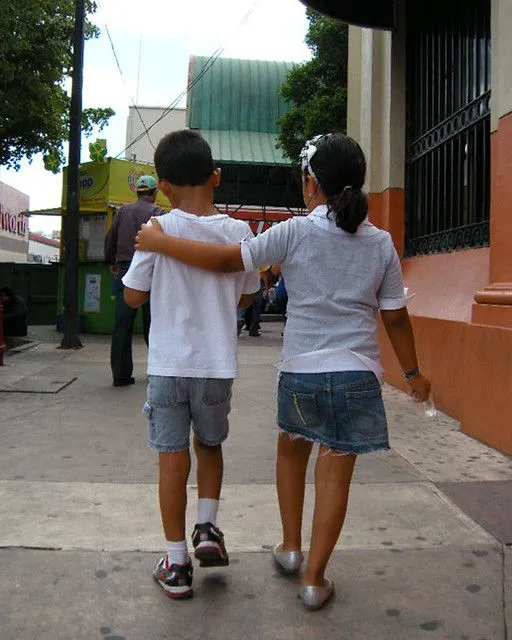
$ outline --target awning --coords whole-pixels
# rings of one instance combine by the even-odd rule
[[[392,29],[396,26],[395,19],[395,10],[396,0],[301,0],[302,3],[311,8],[330,17],[336,18],[347,23],[359,26],[382,29]]]
[[[22,212],[30,216],[36,215],[40,215],[61,216],[62,214],[62,210],[59,206],[54,208],[50,208],[37,210],[32,210],[24,212]]]

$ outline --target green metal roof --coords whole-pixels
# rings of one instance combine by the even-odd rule
[[[293,63],[285,62],[218,58],[190,90],[188,96],[188,126],[193,129],[220,131],[246,131],[272,133],[277,133],[277,119],[288,110],[288,105],[280,95],[280,87],[287,74],[293,67]],[[209,58],[192,55],[190,63],[190,81],[205,71]]]
[[[290,161],[276,147],[277,135],[272,133],[246,131],[202,130],[201,133],[211,146],[213,156],[216,161],[225,163],[271,165],[289,165]]]
[[[187,107],[189,128],[199,130],[211,146],[214,159],[222,169],[222,178],[220,187],[216,189],[216,202],[224,204],[299,207],[303,204],[301,186],[289,160],[276,147],[278,118],[288,110],[289,106],[280,96],[280,88],[293,63],[281,62],[219,58],[210,66],[207,57],[194,57],[190,59],[189,83],[202,74],[197,83],[189,89]]]

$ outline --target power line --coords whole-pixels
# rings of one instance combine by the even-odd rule
[[[115,48],[110,32],[107,25],[105,23],[105,30],[107,34],[110,44],[115,61],[124,85],[127,91],[133,107],[134,107],[144,130],[144,134],[142,135],[147,135],[149,141],[154,150],[156,149],[155,145],[152,140],[149,134],[149,130],[146,125],[144,121],[136,103],[133,97],[130,92],[122,70],[120,64]],[[138,55],[140,56],[140,50]],[[140,58],[139,59],[139,65],[140,63]]]
[[[193,79],[179,95],[165,108],[160,116],[142,133],[135,138],[121,151],[115,157],[117,158],[123,154],[147,134],[149,139],[149,131],[169,114],[173,110],[174,110],[181,100],[202,78],[211,68],[226,48],[226,43],[215,50],[208,59],[201,71]],[[241,29],[244,27],[254,12],[261,0],[255,0],[240,22],[235,29],[230,39]]]

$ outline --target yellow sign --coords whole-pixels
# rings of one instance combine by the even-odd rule
[[[135,184],[138,177],[142,175],[152,175],[156,177],[155,171],[152,165],[110,158],[105,163],[91,162],[85,163],[80,166],[80,213],[94,213],[107,212],[109,208],[132,202],[136,199]],[[65,214],[67,199],[67,178],[68,170],[65,166],[63,173],[62,209]],[[158,192],[156,203],[166,209],[170,208],[169,202],[162,193]]]

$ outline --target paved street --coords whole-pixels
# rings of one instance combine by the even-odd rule
[[[404,395],[388,387],[385,391],[393,450],[358,460],[346,525],[328,571],[338,590],[335,598],[322,612],[305,612],[297,599],[298,582],[280,577],[273,568],[269,548],[279,540],[279,518],[274,487],[276,374],[273,364],[279,357],[281,324],[264,322],[261,338],[240,337],[240,377],[235,386],[230,438],[225,448],[225,483],[219,521],[232,557],[230,568],[195,570],[195,598],[185,602],[170,602],[152,580],[151,572],[164,547],[157,502],[156,455],[146,447],[146,425],[140,413],[145,394],[145,346],[139,336],[135,338],[136,385],[125,388],[111,388],[108,336],[83,336],[84,348],[75,352],[56,349],[61,336],[47,327],[31,329],[37,345],[8,355],[0,372],[0,604],[0,640],[211,640],[219,638],[275,640],[341,638],[348,640],[506,640],[512,632],[512,550],[512,479],[512,460],[460,433],[457,423],[442,415],[430,420]],[[304,529],[309,540],[313,487],[309,484]],[[189,524],[195,520],[194,477],[190,477]]]

